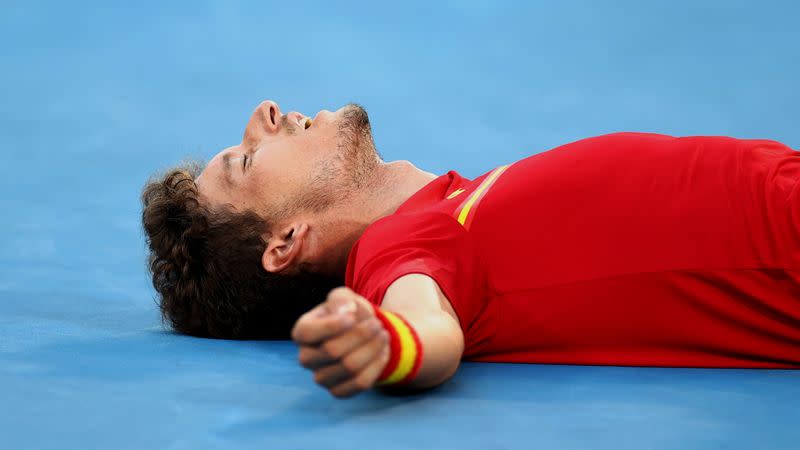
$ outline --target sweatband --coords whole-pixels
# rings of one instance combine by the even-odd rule
[[[375,314],[389,334],[390,358],[377,381],[377,385],[401,385],[410,382],[417,376],[423,359],[423,348],[420,340],[415,330],[406,320],[396,313],[383,310],[372,304]]]

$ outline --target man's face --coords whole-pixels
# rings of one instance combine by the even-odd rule
[[[367,114],[359,105],[350,104],[334,112],[322,110],[312,120],[297,112],[282,113],[276,102],[264,101],[254,112],[247,125],[241,144],[224,149],[211,160],[196,181],[202,198],[212,207],[230,204],[238,211],[252,210],[268,217],[279,219],[301,210],[322,211],[346,198],[363,187],[381,160],[374,146]]]

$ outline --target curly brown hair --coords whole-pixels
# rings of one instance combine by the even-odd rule
[[[262,236],[271,228],[269,220],[254,212],[234,212],[230,207],[210,208],[200,202],[195,180],[202,168],[199,163],[188,163],[151,180],[145,185],[142,195],[142,220],[150,252],[149,266],[163,319],[179,332],[195,336],[236,339],[288,339],[291,328],[298,317],[322,301],[331,289],[342,284],[342,280],[308,271],[306,267],[299,267],[293,274],[271,273],[263,269],[260,259],[267,245]]]

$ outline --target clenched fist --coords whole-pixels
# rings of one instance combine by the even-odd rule
[[[389,335],[375,316],[368,301],[347,287],[338,287],[330,292],[325,301],[299,318],[292,330],[291,337],[299,346],[299,363],[314,373],[314,380],[335,396],[341,398],[352,396],[373,386],[389,360]]]

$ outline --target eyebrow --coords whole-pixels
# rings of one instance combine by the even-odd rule
[[[230,161],[230,153],[224,154],[222,159],[223,163],[223,169],[225,182],[228,187],[233,186],[233,181],[231,176]]]

